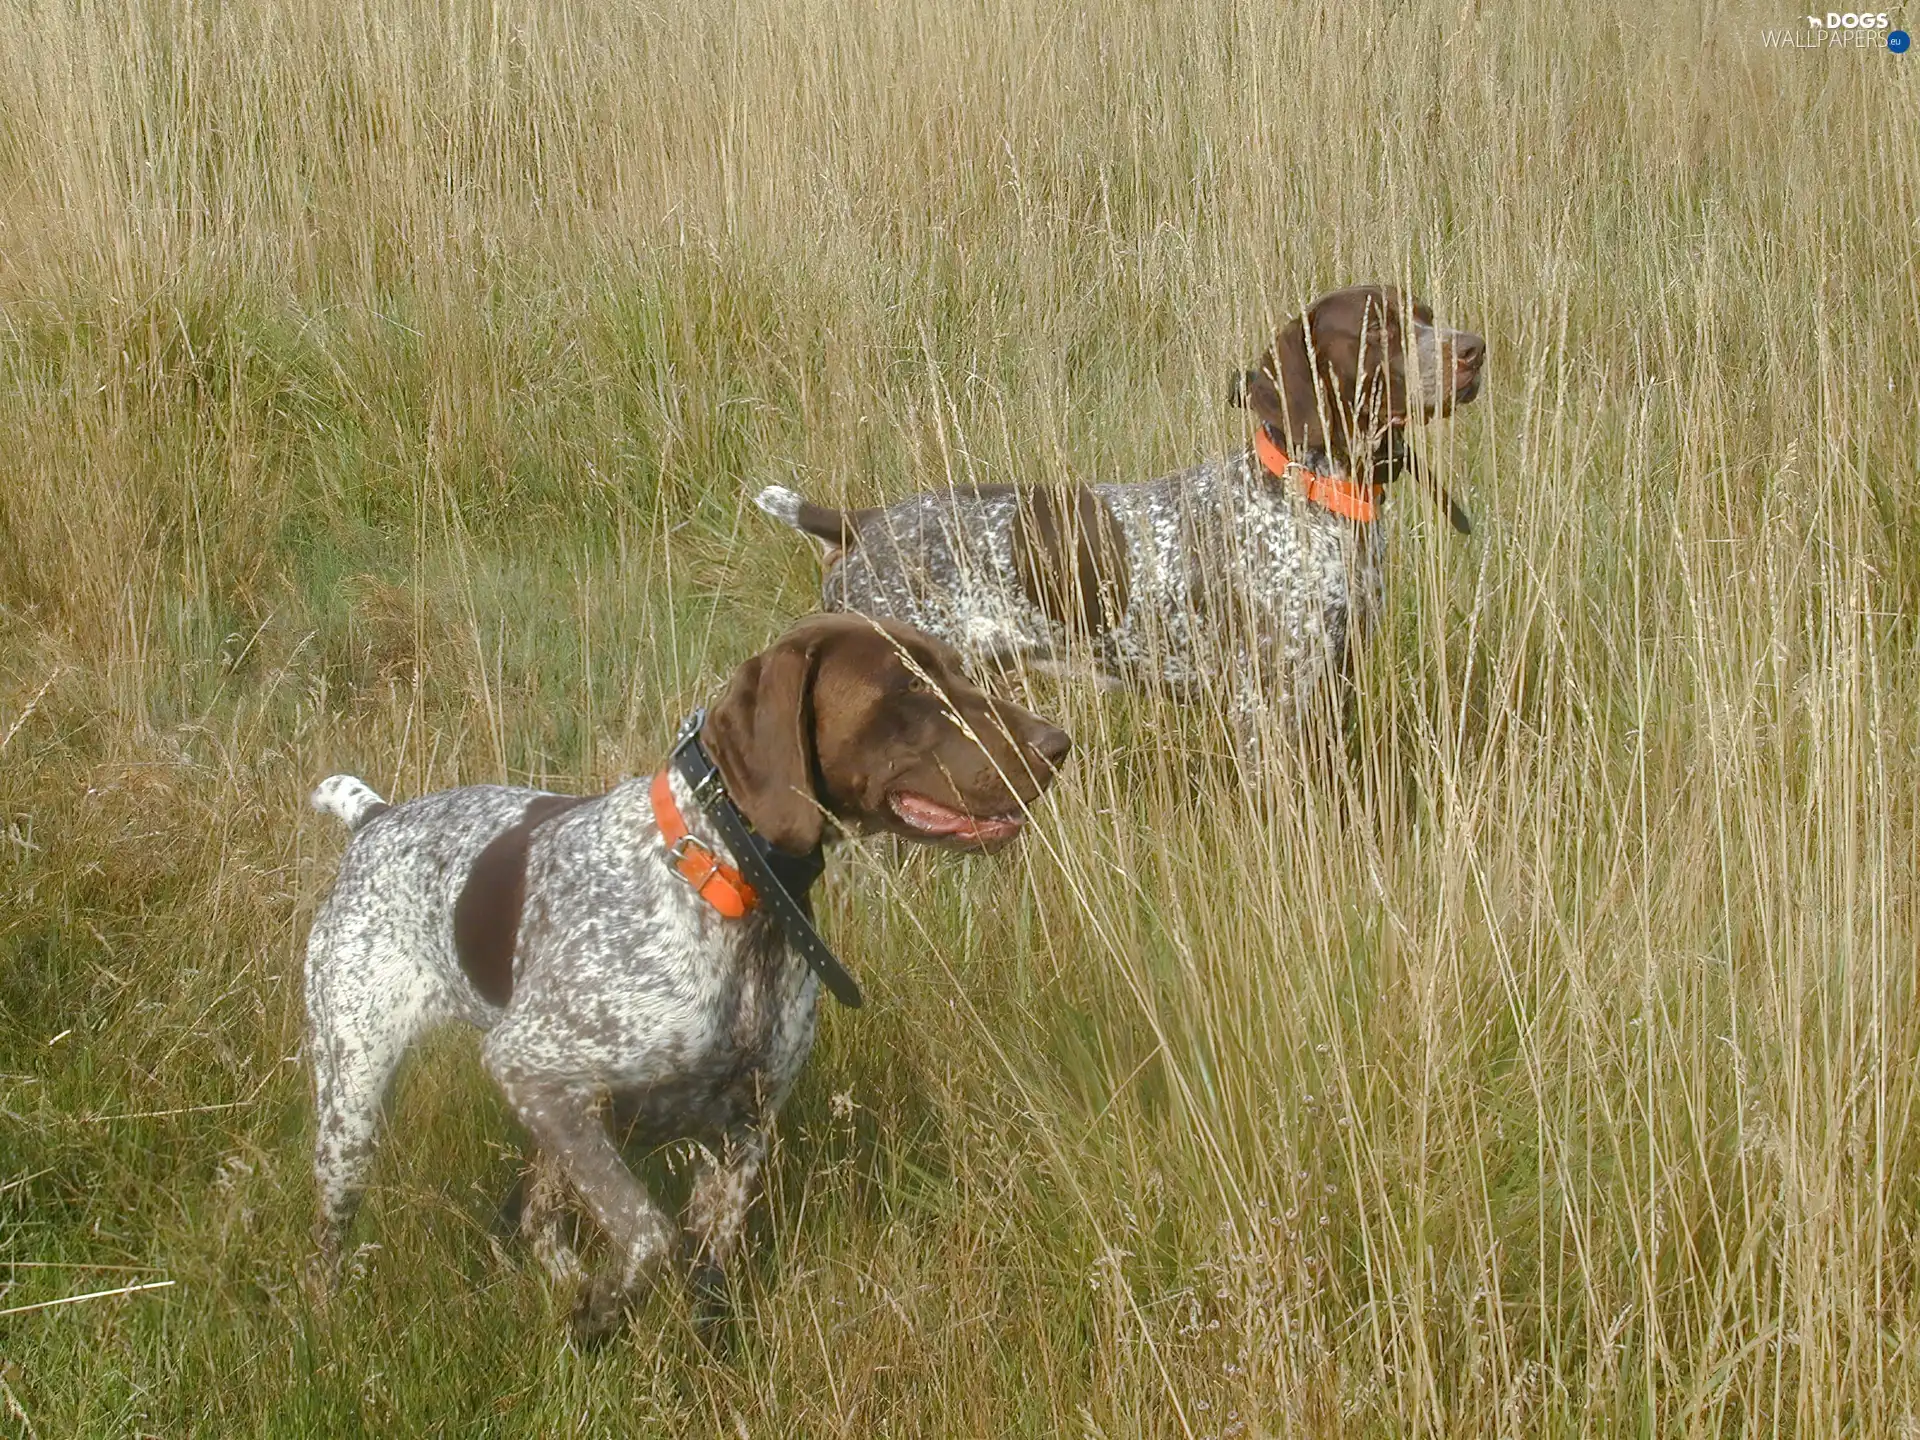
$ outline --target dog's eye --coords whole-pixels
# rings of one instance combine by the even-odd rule
[[[925,677],[919,674],[909,674],[906,689],[908,693],[917,694],[927,694],[932,693],[933,687]]]

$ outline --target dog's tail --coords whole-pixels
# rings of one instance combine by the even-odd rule
[[[762,490],[754,499],[758,508],[783,523],[817,540],[830,553],[851,548],[857,538],[851,515],[847,512],[809,502],[796,492],[781,486],[771,486]]]
[[[362,780],[348,774],[335,774],[322,781],[311,794],[310,802],[316,810],[333,815],[345,823],[351,831],[357,832],[375,817],[392,807]]]

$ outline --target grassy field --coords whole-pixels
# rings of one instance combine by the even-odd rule
[[[1920,763],[1920,57],[1767,48],[1791,6],[1254,4],[737,0],[711,6],[5,2],[0,31],[0,1435],[1795,1436],[1920,1434],[1920,1018],[1915,1009]],[[824,928],[870,989],[861,1015],[834,1009],[791,1107],[741,1283],[742,1338],[729,1362],[703,1356],[677,1295],[656,1297],[622,1342],[583,1357],[563,1343],[566,1300],[488,1230],[517,1140],[463,1033],[436,1038],[402,1077],[346,1293],[321,1314],[305,1298],[310,1112],[300,1047],[299,947],[343,838],[303,797],[330,770],[355,770],[390,795],[503,778],[585,790],[654,765],[681,714],[814,600],[812,557],[745,502],[764,483],[864,501],[951,481],[1145,478],[1242,442],[1224,382],[1314,292],[1368,277],[1404,282],[1492,344],[1486,397],[1425,441],[1478,526],[1463,542],[1412,492],[1394,509],[1389,617],[1363,660],[1346,773],[1290,766],[1242,787],[1204,716],[1064,685],[1038,696],[1081,740],[1075,767],[1018,851],[983,861],[843,850],[826,884]]]

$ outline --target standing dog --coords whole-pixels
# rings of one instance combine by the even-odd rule
[[[1291,732],[1331,678],[1344,673],[1349,645],[1379,604],[1382,551],[1378,513],[1387,482],[1419,465],[1405,438],[1407,425],[1449,414],[1478,395],[1486,346],[1480,336],[1436,325],[1430,308],[1390,287],[1366,285],[1333,292],[1282,328],[1255,368],[1235,378],[1229,399],[1252,412],[1255,444],[1239,455],[1146,483],[1024,489],[993,485],[926,493],[889,506],[849,511],[824,508],[778,486],[760,492],[758,506],[822,545],[824,605],[906,621],[994,664],[1048,668],[1081,656],[1112,680],[1157,682],[1180,692],[1225,681],[1237,730],[1246,738],[1260,714],[1275,710]],[[1467,532],[1467,518],[1437,484],[1434,489],[1456,529]]]
[[[576,1194],[611,1246],[611,1262],[582,1287],[573,1322],[583,1339],[607,1333],[678,1247],[679,1230],[622,1160],[601,1111],[609,1100],[634,1117],[642,1141],[699,1140],[705,1148],[687,1216],[697,1280],[713,1296],[756,1190],[773,1119],[812,1047],[820,972],[850,1004],[859,1000],[843,971],[808,948],[805,902],[826,839],[879,831],[957,848],[988,849],[1011,841],[1071,748],[1065,732],[967,682],[950,647],[900,625],[844,615],[807,619],[738,670],[704,723],[690,724],[666,769],[589,798],[498,786],[467,786],[392,807],[350,775],[324,780],[312,801],[354,830],[334,888],[314,918],[307,950],[308,1045],[317,1102],[318,1245],[326,1284],[337,1278],[342,1237],[365,1184],[383,1092],[406,1047],[428,1025],[458,1019],[486,1031],[483,1061],[557,1176]],[[579,1274],[573,1255],[554,1240],[544,1258],[555,1275]]]

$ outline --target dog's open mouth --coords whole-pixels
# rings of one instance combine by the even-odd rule
[[[991,845],[1010,840],[1019,834],[1026,818],[1019,814],[977,817],[941,804],[927,797],[902,790],[889,796],[889,803],[895,814],[914,831],[928,838],[949,840],[964,844]]]

